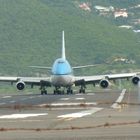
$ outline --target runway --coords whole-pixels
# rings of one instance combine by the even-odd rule
[[[140,91],[136,88],[132,90],[121,89],[123,90],[103,90],[96,92],[92,92],[85,94],[58,95],[41,95],[36,93],[16,94],[0,94],[0,139],[9,140],[18,140],[20,137],[20,140],[34,140],[38,139],[45,140],[47,139],[52,140],[74,140],[72,139],[80,140],[91,139],[107,140],[111,139],[120,140],[126,139],[127,140],[136,140],[140,139]]]

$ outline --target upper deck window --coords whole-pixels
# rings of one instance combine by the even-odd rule
[[[60,60],[59,59],[58,63],[64,63],[64,61]]]

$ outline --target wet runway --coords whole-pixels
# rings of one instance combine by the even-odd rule
[[[111,139],[120,140],[140,140],[140,91],[136,88],[132,90],[121,89],[123,90],[103,90],[96,92],[92,92],[85,94],[63,95],[40,95],[35,93],[17,94],[0,94],[0,139],[9,140],[34,140],[38,139],[45,140],[47,139],[52,140],[74,140],[72,139],[79,140],[91,139],[107,140]]]

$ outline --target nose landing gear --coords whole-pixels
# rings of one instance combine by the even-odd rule
[[[65,89],[63,89],[62,88],[62,91],[60,87],[55,87],[54,94],[65,94]],[[72,91],[71,87],[68,87],[66,93],[69,94],[73,94],[73,89]]]

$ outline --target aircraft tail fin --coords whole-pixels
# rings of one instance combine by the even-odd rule
[[[62,58],[65,59],[66,59],[65,50],[65,42],[64,31],[62,31]]]

